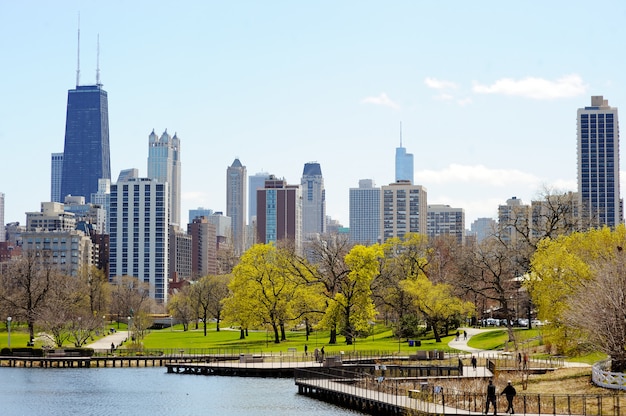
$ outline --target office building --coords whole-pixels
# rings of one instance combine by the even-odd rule
[[[55,202],[41,202],[41,210],[37,212],[26,212],[26,231],[63,231],[74,230],[76,227],[76,218],[75,214],[64,210],[64,204]]]
[[[173,224],[169,226],[169,275],[170,281],[177,282],[183,280],[190,280],[193,274],[192,269],[192,253],[193,237],[187,233],[178,226]]]
[[[531,217],[531,206],[523,203],[521,199],[514,196],[505,202],[507,203],[498,206],[498,228],[499,238],[504,242],[513,244],[517,243],[522,236],[518,230],[523,230],[526,226],[530,225]]]
[[[380,207],[382,218],[380,233],[383,243],[389,239],[394,237],[403,238],[408,233],[420,233],[425,235],[427,232],[427,192],[425,188],[420,185],[412,185],[410,181],[406,180],[390,184],[381,188],[382,197]]]
[[[81,86],[77,83],[76,88],[68,91],[65,137],[60,197],[61,201],[66,195],[81,196],[87,198],[98,191],[98,179],[111,179],[110,164],[108,102],[107,92],[103,89],[101,84]]]
[[[226,215],[231,218],[232,224],[232,241],[236,256],[242,254],[245,249],[244,244],[246,240],[245,235],[247,214],[246,216],[247,178],[246,167],[242,165],[239,159],[235,159],[231,166],[227,167],[226,206]]]
[[[61,195],[61,187],[63,167],[63,153],[51,153],[51,189],[50,202],[63,202]]]
[[[613,227],[623,222],[622,204],[620,192],[619,141],[618,113],[617,108],[610,107],[607,100],[600,96],[591,96],[591,106],[578,109],[577,113],[578,203],[583,224],[587,224],[593,228],[605,226]]]
[[[309,238],[326,233],[326,207],[324,183],[320,164],[315,162],[311,162],[304,165],[303,174],[301,180],[302,204],[302,231],[304,238]]]
[[[213,223],[209,222],[208,217],[195,217],[192,222],[187,225],[187,232],[191,237],[191,272],[193,279],[209,275],[214,275],[218,273],[217,256],[217,226]]]
[[[190,209],[188,212],[188,224],[192,223],[195,218],[203,217],[208,217],[213,214],[213,210],[206,208],[200,207],[196,209]]]
[[[283,241],[292,244],[298,253],[302,253],[302,206],[301,189],[299,185],[288,185],[284,179],[278,179],[272,175],[265,183],[264,188],[257,190],[257,243],[265,244]]]
[[[380,240],[380,222],[381,224],[380,205],[381,189],[375,186],[373,179],[360,179],[358,188],[349,188],[349,231],[350,241],[356,244],[361,244],[368,245],[376,243]]]
[[[256,193],[258,189],[264,189],[265,180],[269,179],[270,174],[266,172],[260,172],[253,175],[249,176],[249,191],[248,202],[249,200],[248,209],[248,224],[252,224],[256,219],[256,214],[257,210],[256,203]]]
[[[470,226],[471,234],[475,236],[477,242],[481,242],[487,238],[495,236],[497,233],[497,221],[492,218],[485,217],[481,217],[476,219]]]
[[[400,146],[396,148],[395,161],[395,181],[408,181],[412,184],[414,181],[414,159],[413,154],[407,153],[406,149],[402,145],[402,132],[400,132]]]
[[[173,137],[169,135],[166,128],[164,133],[159,137],[153,130],[149,137],[148,178],[169,183],[170,217],[169,223],[180,226],[181,206],[181,179],[180,140],[175,133]]]
[[[427,233],[430,238],[442,236],[450,236],[456,239],[459,244],[465,244],[465,214],[463,208],[453,208],[448,205],[436,204],[427,206]]]
[[[168,184],[147,178],[129,178],[111,185],[110,210],[110,271],[109,276],[110,280],[118,276],[131,276],[149,285],[150,296],[160,303],[166,303],[168,294],[168,279],[169,257],[168,241],[169,195]]]

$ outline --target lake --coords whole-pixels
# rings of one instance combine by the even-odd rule
[[[93,416],[102,415],[167,416],[201,415],[229,416],[233,415],[284,416],[361,415],[359,413],[299,395],[293,379],[253,378],[167,374],[165,367],[131,368],[48,368],[44,369],[1,367],[0,372],[0,413],[7,416],[58,415],[75,414]]]

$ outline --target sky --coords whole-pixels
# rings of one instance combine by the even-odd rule
[[[76,86],[77,34],[80,19],[80,85],[95,84],[98,57],[101,81],[108,94],[112,180],[116,180],[121,169],[138,168],[141,176],[147,176],[148,137],[151,131],[176,133],[181,140],[183,219],[189,210],[200,207],[226,211],[226,169],[238,157],[250,176],[265,171],[298,185],[306,162],[320,162],[325,184],[328,215],[349,226],[349,188],[358,187],[358,179],[373,179],[378,187],[395,181],[395,149],[401,143],[415,157],[415,184],[426,187],[428,203],[465,209],[467,229],[477,217],[497,217],[497,206],[514,196],[529,204],[547,188],[558,191],[576,191],[576,110],[591,104],[591,95],[603,95],[613,107],[626,109],[625,54],[620,40],[626,39],[626,1],[608,0],[598,4],[570,0],[510,2],[496,1],[273,1],[0,1],[0,192],[5,193],[5,222],[25,222],[25,212],[39,211],[41,202],[50,200],[50,153],[63,151],[67,92]]]

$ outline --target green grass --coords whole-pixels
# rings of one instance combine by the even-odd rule
[[[467,343],[469,347],[486,350],[493,350],[504,349],[509,339],[508,333],[506,329],[495,329],[472,336]],[[540,330],[534,329],[515,328],[514,331],[518,344],[526,348],[539,345]]]

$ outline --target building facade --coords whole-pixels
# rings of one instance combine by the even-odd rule
[[[623,207],[620,192],[619,157],[619,133],[617,108],[610,107],[603,96],[591,96],[591,106],[578,109],[577,113],[578,201],[583,224],[587,223],[591,227],[595,228],[605,226],[613,227],[623,222]]]
[[[427,207],[427,235],[432,238],[442,236],[449,236],[454,237],[459,244],[465,244],[465,214],[463,208],[453,208],[448,205],[434,204]]]
[[[265,180],[270,179],[270,174],[266,172],[260,172],[253,175],[249,176],[249,183],[248,190],[249,188],[248,207],[248,224],[252,224],[256,219],[257,212],[256,199],[257,195],[256,193],[258,189],[263,189],[265,184]]]
[[[472,222],[470,227],[471,233],[475,237],[477,242],[481,242],[487,238],[495,236],[497,232],[497,221],[492,218],[485,217],[481,217]]]
[[[87,86],[76,86],[76,88],[68,91],[67,110],[60,197],[61,200],[68,195],[89,197],[98,190],[98,179],[111,179],[110,164],[108,102],[107,92],[103,90],[101,84]]]
[[[187,233],[192,237],[191,260],[192,277],[197,278],[209,275],[214,275],[218,273],[217,260],[217,228],[215,224],[210,222],[208,217],[195,217],[192,222],[187,225]]]
[[[380,208],[382,215],[380,231],[383,243],[389,239],[394,237],[403,238],[408,233],[416,233],[427,234],[427,192],[425,188],[420,185],[412,185],[410,181],[399,181],[381,188],[381,201]]]
[[[119,276],[131,276],[149,285],[150,296],[160,303],[166,303],[168,295],[168,282],[169,252],[168,241],[169,195],[168,184],[147,178],[129,178],[111,185],[110,212],[110,268],[109,279]]]
[[[265,183],[265,188],[257,190],[257,242],[262,244],[275,243],[283,240],[293,244],[296,252],[302,253],[302,205],[301,190],[299,185],[288,185],[284,179],[278,179],[272,176]]]
[[[170,214],[170,224],[181,225],[181,179],[180,140],[175,132],[173,137],[169,135],[166,128],[164,133],[159,137],[153,130],[149,137],[148,178],[155,179],[161,182],[168,182],[169,186]]]
[[[523,203],[521,199],[514,196],[505,202],[507,203],[498,206],[498,234],[501,240],[505,242],[515,244],[521,237],[518,230],[523,228],[531,223],[531,206]]]
[[[304,238],[309,238],[312,236],[326,233],[326,205],[324,183],[320,164],[315,162],[311,162],[304,165],[303,174],[301,180],[302,204],[302,230]]]
[[[244,244],[245,240],[246,222],[247,175],[246,167],[242,165],[239,159],[235,159],[232,164],[227,169],[227,176],[226,215],[231,218],[232,224],[232,241],[236,256],[239,255],[245,250]]]
[[[412,184],[414,181],[414,159],[413,154],[407,153],[406,149],[402,145],[402,139],[400,139],[400,147],[396,148],[395,159],[395,181],[408,181]]]
[[[51,188],[50,201],[55,202],[63,202],[61,195],[61,187],[63,168],[63,153],[51,153]]]
[[[380,232],[381,216],[380,212],[381,189],[377,187],[372,179],[360,179],[358,188],[349,188],[349,234],[351,243],[369,245],[379,242],[381,237]]]

